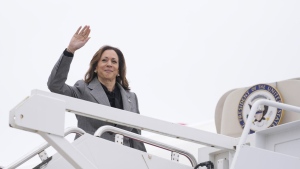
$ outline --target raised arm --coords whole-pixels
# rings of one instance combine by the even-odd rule
[[[90,38],[89,36],[90,32],[90,27],[88,26],[84,26],[84,28],[79,27],[76,32],[73,36],[67,48],[63,53],[55,65],[49,77],[48,82],[47,84],[50,91],[56,93],[65,95],[73,97],[78,97],[78,92],[75,83],[75,86],[70,86],[65,83],[66,82],[70,67],[71,63],[73,59],[74,52],[84,46]]]

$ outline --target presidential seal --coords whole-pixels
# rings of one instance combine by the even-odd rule
[[[265,84],[260,84],[253,86],[246,91],[242,97],[239,102],[238,109],[238,119],[240,124],[243,129],[244,127],[248,117],[248,115],[254,102],[261,99],[266,99],[282,103],[283,101],[281,97],[279,92],[273,87],[269,85]],[[255,131],[259,131],[264,129],[278,125],[283,115],[283,110],[278,108],[266,106],[264,105],[260,105],[256,113],[252,122],[250,133],[254,133]]]

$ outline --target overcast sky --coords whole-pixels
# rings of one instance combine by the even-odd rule
[[[48,90],[46,83],[49,75],[60,55],[67,46],[70,39],[80,25],[91,25],[91,40],[75,54],[67,82],[71,86],[78,80],[83,78],[88,68],[89,61],[95,52],[103,45],[111,45],[119,48],[125,55],[128,71],[127,75],[132,91],[138,95],[140,114],[171,122],[193,124],[213,120],[216,105],[219,99],[223,94],[231,89],[250,86],[260,83],[267,83],[299,77],[300,35],[300,1],[296,0],[284,1],[269,0],[239,1],[204,1],[168,0],[140,1],[136,0],[128,1],[121,0],[117,1],[64,1],[12,0],[8,1],[0,0],[0,54],[1,60],[0,65],[1,89],[0,124],[1,139],[0,144],[0,165],[7,165],[44,141],[38,135],[8,127],[8,114],[11,109],[29,95],[32,89]],[[74,119],[70,118],[68,123],[76,125]]]

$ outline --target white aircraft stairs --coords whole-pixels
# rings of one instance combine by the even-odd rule
[[[300,120],[259,131],[253,134],[249,135],[250,125],[256,111],[260,105],[266,105],[275,107],[294,112],[300,113],[300,108],[295,106],[262,99],[263,100],[256,101],[252,107],[241,137],[237,138],[196,129],[172,123],[101,105],[53,93],[37,90],[33,90],[30,96],[29,96],[10,111],[9,123],[11,127],[39,134],[47,143],[33,150],[13,163],[2,168],[16,168],[34,156],[39,155],[42,161],[35,168],[55,169],[60,168],[66,169],[71,168],[96,169],[98,168],[113,169],[192,169],[196,168],[223,169],[300,169]],[[109,126],[104,126],[98,129],[94,135],[87,134],[82,130],[78,128],[64,128],[65,118],[65,112],[73,113],[79,115],[127,126],[183,140],[205,146],[199,149],[197,158],[186,151],[158,141],[117,128]],[[172,159],[166,159],[134,149],[122,145],[123,138],[130,138],[171,151]],[[112,142],[99,138],[101,134],[108,131],[112,132],[116,134],[116,141]],[[71,143],[65,139],[65,135],[76,132],[82,136]],[[188,165],[178,163],[179,154],[186,156],[192,164]],[[49,158],[44,150],[50,145],[58,152]]]

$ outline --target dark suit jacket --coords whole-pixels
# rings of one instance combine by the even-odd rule
[[[105,105],[110,106],[108,98],[105,92],[97,78],[95,78],[88,84],[81,80],[77,81],[74,86],[70,86],[65,83],[67,79],[68,74],[73,57],[68,57],[62,54],[58,61],[55,65],[52,71],[48,80],[48,87],[50,91],[56,93],[97,103]],[[78,115],[76,115],[78,122],[78,127],[82,129],[88,133],[93,135],[96,130],[101,126],[108,125],[115,126],[115,124]],[[123,109],[131,112],[139,114],[137,97],[135,93],[127,91],[119,84],[118,84],[122,97],[123,105]],[[123,145],[129,146],[139,150],[146,151],[144,144],[140,142],[130,139],[124,137]],[[116,125],[116,127],[139,134],[141,134],[141,131],[136,129],[120,125]],[[110,133],[104,133],[101,137],[110,141],[114,141],[114,134]]]

